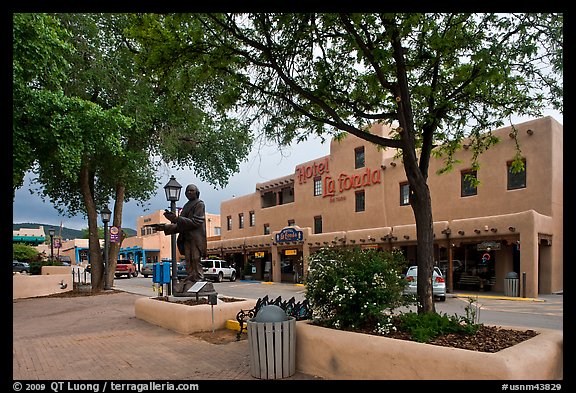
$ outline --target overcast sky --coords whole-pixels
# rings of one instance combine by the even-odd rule
[[[254,193],[256,184],[294,173],[296,165],[322,157],[329,154],[329,140],[323,143],[319,138],[311,139],[307,141],[295,144],[280,151],[276,145],[263,146],[259,145],[255,146],[247,160],[241,164],[239,173],[233,175],[225,188],[220,189],[202,181],[195,177],[192,169],[176,170],[165,167],[159,168],[159,174],[161,178],[155,197],[148,201],[145,207],[138,206],[135,202],[125,203],[122,223],[124,227],[136,229],[136,220],[139,216],[148,214],[154,211],[169,208],[169,203],[166,199],[163,187],[173,174],[184,190],[187,185],[192,183],[197,185],[201,193],[201,199],[205,202],[207,213],[220,214],[220,202],[236,197]],[[87,228],[87,220],[81,216],[69,217],[59,215],[57,210],[49,203],[44,203],[39,196],[30,194],[29,187],[29,177],[27,177],[23,186],[17,191],[13,204],[13,223],[22,223],[29,222],[49,224],[58,227],[61,222],[64,227],[79,229]],[[544,114],[553,116],[557,121],[563,124],[563,116],[557,112],[551,111]],[[182,191],[180,201],[176,204],[179,208],[187,201]],[[516,124],[531,118],[516,118]],[[111,200],[108,208],[114,207]],[[99,225],[103,224],[98,220]]]
[[[192,169],[174,170],[167,167],[162,167],[157,171],[161,177],[156,196],[147,202],[145,207],[138,206],[136,202],[126,203],[124,207],[122,225],[128,228],[136,229],[136,217],[169,207],[169,203],[166,199],[163,187],[169,180],[172,174],[183,187],[181,196],[177,206],[181,207],[186,201],[184,190],[187,185],[192,183],[197,185],[201,193],[200,199],[205,202],[207,213],[220,214],[220,203],[233,197],[246,195],[255,192],[256,183],[263,182],[291,174],[297,165],[329,154],[329,140],[322,144],[320,139],[316,138],[287,147],[280,151],[276,145],[260,146],[255,146],[247,160],[242,163],[239,172],[231,177],[227,186],[221,189],[200,180],[195,176]],[[13,223],[23,223],[28,222],[49,224],[59,228],[61,222],[64,227],[79,229],[88,228],[87,220],[81,216],[69,217],[59,215],[57,210],[49,203],[44,203],[39,196],[30,194],[30,175],[25,178],[24,184],[16,193],[13,205]],[[112,199],[108,208],[113,209]],[[99,219],[98,224],[103,225]]]

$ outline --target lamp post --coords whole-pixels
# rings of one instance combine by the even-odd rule
[[[55,231],[52,227],[50,230],[49,228],[50,244],[51,248],[51,252],[50,256],[51,262],[53,259],[53,240],[55,232]]]
[[[170,203],[170,209],[172,213],[176,214],[176,203],[179,199],[182,186],[178,183],[173,174],[168,183],[164,187],[166,198]],[[170,296],[172,292],[171,291],[174,287],[177,277],[176,249],[176,236],[173,232],[171,235],[171,284],[168,288],[168,295]]]
[[[111,212],[106,205],[101,212],[101,219],[104,224],[104,289],[109,290],[110,288],[108,282],[108,228],[108,224],[110,220],[112,211]]]

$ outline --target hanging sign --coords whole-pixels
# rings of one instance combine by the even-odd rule
[[[287,227],[275,235],[275,238],[277,243],[281,243],[295,241],[303,241],[303,231],[290,227]]]
[[[115,243],[119,242],[119,228],[115,226],[112,226],[109,231],[110,233],[110,241],[111,243]]]
[[[284,254],[287,256],[296,255],[297,255],[297,250],[295,249],[288,249],[290,250],[285,250]]]
[[[265,254],[265,252],[255,252],[254,254],[255,258],[264,258]]]
[[[500,250],[501,248],[501,244],[500,242],[490,241],[484,241],[486,242],[479,243],[477,246],[477,250],[480,251]]]

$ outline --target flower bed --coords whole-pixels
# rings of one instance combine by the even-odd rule
[[[481,380],[557,380],[563,378],[563,332],[554,330],[541,329],[535,337],[495,353],[481,352],[421,343],[341,330],[331,329],[313,325],[308,321],[298,321],[296,325],[296,367],[298,371],[328,379],[397,380]]]

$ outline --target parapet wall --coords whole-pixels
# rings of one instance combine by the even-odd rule
[[[13,299],[37,297],[70,291],[73,289],[73,280],[71,267],[67,266],[42,266],[42,275],[16,274],[13,275]]]

